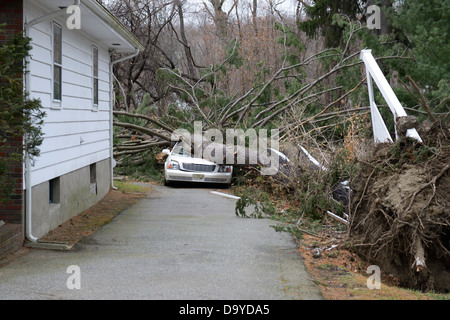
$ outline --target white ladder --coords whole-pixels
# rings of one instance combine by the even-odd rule
[[[394,92],[384,76],[376,61],[372,55],[371,50],[366,49],[361,51],[360,58],[364,62],[366,69],[371,114],[373,131],[375,143],[388,142],[393,142],[392,138],[383,120],[374,100],[374,97],[372,79],[373,79],[383,96],[394,116],[394,122],[397,123],[397,118],[407,116],[406,112],[400,103]],[[407,129],[406,136],[410,137],[422,142],[422,140],[415,128]],[[397,128],[395,128],[396,136],[397,138]]]

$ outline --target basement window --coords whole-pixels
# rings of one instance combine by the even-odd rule
[[[92,195],[96,195],[97,193],[97,181],[96,176],[97,178],[96,169],[96,163],[90,165],[90,194]]]
[[[59,204],[60,202],[60,178],[58,177],[59,178],[55,178],[49,181],[49,203],[52,204]]]

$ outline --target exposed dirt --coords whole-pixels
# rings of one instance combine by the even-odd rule
[[[353,246],[364,258],[386,271],[396,275],[404,286],[425,291],[450,292],[450,129],[445,123],[437,122],[420,131],[424,139],[423,143],[402,137],[393,144],[378,145],[368,159],[358,159],[361,168],[358,176],[351,182],[351,189],[355,192],[352,196],[350,238]]]
[[[313,278],[313,282],[318,286],[326,300],[450,300],[450,294],[440,294],[432,292],[422,292],[401,287],[401,282],[399,277],[392,275],[381,270],[380,279],[380,289],[374,288],[370,289],[368,285],[375,283],[370,278],[374,272],[368,272],[369,262],[363,260],[346,245],[346,237],[342,238],[337,247],[330,244],[336,242],[334,238],[331,243],[329,238],[320,239],[310,235],[305,234],[298,240],[299,246],[299,251],[303,258],[308,272]],[[320,256],[316,256],[315,248],[320,248]]]

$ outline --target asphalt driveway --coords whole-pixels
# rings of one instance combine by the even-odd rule
[[[312,282],[296,249],[296,244],[290,234],[277,232],[270,226],[276,222],[266,219],[249,219],[237,217],[234,212],[235,200],[214,194],[208,189],[185,187],[167,187],[157,186],[149,196],[125,211],[93,235],[80,242],[70,251],[59,251],[35,249],[0,269],[0,299],[84,299],[219,300],[255,300],[322,299],[319,291]]]

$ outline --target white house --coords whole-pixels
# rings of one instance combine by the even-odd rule
[[[40,147],[41,155],[32,163],[25,156],[24,179],[25,203],[25,234],[30,241],[35,241],[73,216],[78,214],[100,200],[111,189],[113,164],[112,151],[112,71],[113,65],[119,61],[112,61],[112,52],[124,54],[120,61],[134,57],[143,47],[130,31],[100,3],[94,0],[23,0],[23,21],[25,33],[32,39],[31,56],[29,60],[29,73],[24,76],[25,90],[29,92],[31,98],[39,98],[46,113],[43,126],[44,140]]]

